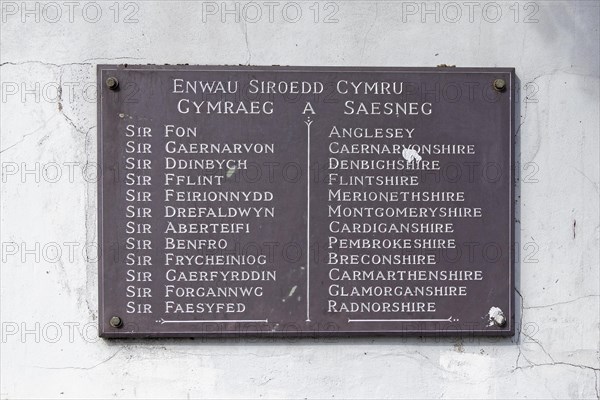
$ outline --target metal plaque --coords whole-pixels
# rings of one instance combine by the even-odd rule
[[[513,191],[514,157],[514,68],[370,68],[170,66],[99,65],[98,69],[99,251],[99,329],[102,337],[174,337],[408,335],[514,335]]]

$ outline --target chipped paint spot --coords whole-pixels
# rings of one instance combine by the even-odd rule
[[[494,373],[494,362],[491,357],[479,354],[474,354],[466,352],[444,351],[439,355],[439,366],[442,371],[442,380],[444,388],[442,398],[489,398],[490,394],[488,385],[482,384],[472,384],[475,382],[484,382],[492,377]]]
[[[226,174],[226,178],[230,178],[235,172],[235,167],[233,167],[228,170]]]
[[[488,319],[488,326],[492,326],[495,325],[495,321],[497,317],[503,316],[503,313],[501,309],[493,306],[489,310],[487,315]]]
[[[297,286],[293,286],[290,291],[288,295],[288,297],[292,297],[292,296],[296,290],[297,288]]]
[[[417,151],[413,149],[406,148],[402,151],[402,155],[405,160],[409,162],[413,162],[414,161],[419,162],[423,159],[422,158]]]

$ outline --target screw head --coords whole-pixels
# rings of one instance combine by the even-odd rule
[[[493,86],[495,90],[501,92],[505,91],[506,87],[506,83],[504,79],[497,79],[493,81]]]
[[[498,327],[502,327],[506,324],[506,320],[505,316],[501,313],[494,317],[494,322]]]
[[[106,81],[106,85],[107,85],[109,89],[114,90],[118,87],[119,84],[117,78],[113,77],[109,77]]]
[[[120,328],[123,326],[123,322],[121,318],[117,316],[112,316],[109,322],[109,324],[114,328]]]

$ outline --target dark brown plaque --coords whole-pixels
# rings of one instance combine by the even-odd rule
[[[164,66],[98,66],[98,158],[102,174],[98,190],[100,259],[99,266],[99,326],[101,337],[277,336],[378,335],[514,335],[513,186],[514,68],[367,68]]]

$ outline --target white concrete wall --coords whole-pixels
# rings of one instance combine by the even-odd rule
[[[276,0],[272,22],[265,3],[257,1],[264,14],[255,21],[235,20],[235,15],[202,13],[223,7],[222,2],[163,1],[103,2],[2,2],[0,73],[2,83],[1,126],[2,188],[0,229],[2,246],[1,289],[1,398],[307,398],[598,398],[600,381],[599,358],[599,12],[599,1],[461,2],[456,3],[385,1],[317,2],[319,14],[315,23],[314,1],[292,3]],[[518,334],[509,339],[431,338],[239,341],[165,340],[109,341],[97,339],[96,186],[94,181],[96,153],[95,65],[99,63],[157,63],[355,66],[433,66],[444,63],[460,66],[514,66],[530,98],[520,97],[517,210]],[[255,19],[254,9],[246,8],[246,19]],[[295,23],[295,3],[303,13]],[[335,10],[329,24],[323,19]],[[503,12],[497,22],[496,5]]]

